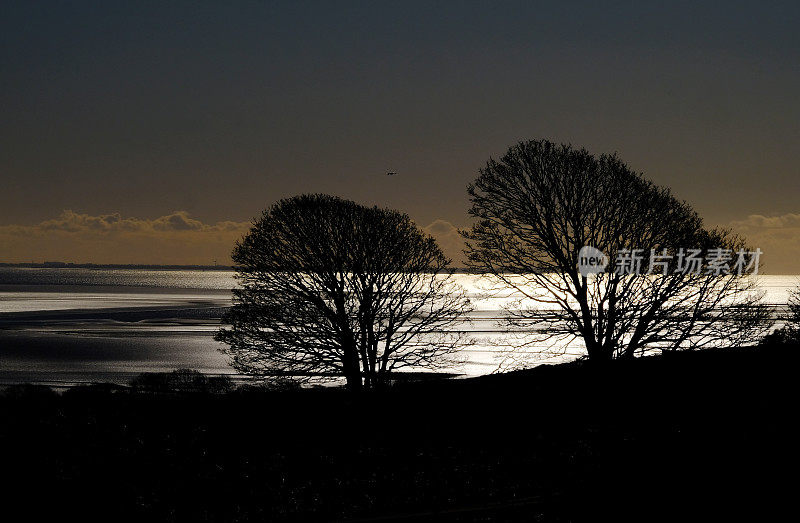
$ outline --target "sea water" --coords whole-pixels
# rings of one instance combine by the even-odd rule
[[[231,304],[231,289],[237,286],[233,271],[214,270],[81,269],[77,268],[0,268],[0,383],[34,382],[55,385],[105,381],[123,383],[141,372],[160,372],[190,367],[206,373],[236,375],[212,334],[219,328],[220,311]],[[454,279],[466,290],[474,308],[465,327],[474,343],[463,350],[461,365],[447,370],[468,375],[488,374],[507,362],[507,348],[491,341],[509,328],[502,323],[503,307],[520,297],[509,291],[488,292],[489,282],[476,276],[457,274]],[[758,277],[758,285],[764,292],[764,302],[775,305],[786,304],[790,292],[800,284],[798,276],[763,275]],[[563,361],[582,355],[580,343],[547,349],[541,346],[520,349],[529,364]]]

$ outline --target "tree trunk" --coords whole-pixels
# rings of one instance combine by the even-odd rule
[[[362,391],[363,387],[361,372],[358,364],[358,360],[356,360],[354,365],[351,357],[351,362],[345,367],[344,372],[347,384],[347,388],[349,391],[357,393]]]
[[[343,367],[343,374],[345,375],[347,384],[347,389],[353,392],[359,392],[363,390],[362,372],[361,371],[360,360],[355,343],[352,343],[350,347],[345,349],[345,353],[342,361]]]
[[[593,335],[591,336],[584,336],[584,341],[586,345],[588,358],[590,362],[605,362],[613,360],[613,351],[608,349],[601,343],[596,340]]]

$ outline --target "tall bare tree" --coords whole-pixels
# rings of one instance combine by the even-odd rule
[[[298,377],[344,376],[351,390],[376,388],[385,383],[391,372],[404,368],[431,368],[451,363],[455,352],[465,340],[456,328],[471,307],[465,293],[453,280],[448,261],[432,237],[423,233],[407,215],[396,211],[364,206],[328,195],[304,195],[280,201],[265,211],[246,236],[236,244],[233,255],[241,288],[234,290],[234,305],[223,321],[231,326],[220,330],[216,338],[229,344],[228,352],[236,369],[255,375],[278,375]]]
[[[797,344],[800,340],[800,286],[799,286],[790,291],[783,317],[783,323],[781,327],[775,330],[767,337],[766,342],[789,344]]]
[[[788,301],[788,307],[789,313],[788,324],[795,329],[800,329],[800,285],[791,291]]]
[[[512,288],[535,305],[509,309],[509,322],[527,327],[534,332],[525,343],[538,347],[545,341],[562,347],[577,339],[582,340],[590,360],[607,360],[617,357],[631,357],[652,349],[673,350],[723,343],[744,344],[759,337],[769,322],[767,310],[760,305],[752,276],[758,265],[741,267],[744,277],[737,276],[736,253],[746,248],[742,240],[726,230],[704,228],[700,216],[685,202],[679,201],[666,188],[657,186],[629,168],[615,155],[594,156],[585,150],[543,141],[531,141],[512,146],[500,160],[490,159],[468,191],[472,202],[470,213],[478,221],[466,232],[468,263],[473,270],[489,275],[498,285]],[[608,269],[596,274],[583,274],[578,270],[579,252],[584,246],[592,246],[607,255]],[[734,260],[727,260],[730,273],[723,272],[724,259],[710,260],[708,253],[728,253]],[[617,267],[616,260],[628,260]]]

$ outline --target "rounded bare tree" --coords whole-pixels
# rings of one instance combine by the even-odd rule
[[[215,338],[226,343],[235,368],[250,375],[303,379],[344,377],[350,390],[372,389],[385,384],[391,372],[401,369],[426,369],[454,363],[452,358],[465,337],[456,329],[471,306],[465,293],[453,280],[448,260],[432,237],[420,230],[405,213],[374,207],[369,207],[328,195],[304,195],[282,200],[268,208],[232,252],[240,288],[234,290],[234,304],[223,320],[229,327],[220,328]]]
[[[616,155],[595,156],[584,150],[543,140],[519,143],[498,160],[491,159],[468,190],[472,202],[470,214],[478,220],[465,234],[469,264],[474,271],[489,275],[500,286],[513,288],[535,305],[509,310],[510,322],[525,326],[530,335],[523,343],[564,347],[574,339],[582,340],[590,360],[607,360],[617,357],[630,357],[651,350],[673,350],[723,344],[734,345],[756,341],[769,323],[768,313],[760,304],[751,276],[759,268],[740,238],[723,229],[707,229],[692,207],[627,167]],[[586,246],[599,258],[604,254],[607,268],[588,274],[579,270],[579,257]],[[747,264],[736,267],[745,253]]]

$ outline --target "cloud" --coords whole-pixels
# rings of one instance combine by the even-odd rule
[[[174,211],[173,213],[150,220],[137,218],[124,218],[118,213],[95,216],[76,213],[71,210],[65,210],[57,218],[40,222],[39,224],[31,226],[12,225],[0,226],[0,233],[18,234],[23,235],[57,232],[72,233],[94,232],[107,233],[129,233],[133,232],[144,233],[172,231],[192,231],[205,232],[228,231],[247,229],[251,225],[247,222],[238,222],[224,221],[211,225],[205,224],[198,220],[191,218],[186,211]]]
[[[764,267],[764,272],[770,274],[800,274],[800,214],[794,213],[789,213],[770,217],[758,214],[749,215],[746,219],[729,222],[729,225],[735,232],[745,236],[752,248],[759,248],[763,251],[762,260]]]
[[[778,216],[768,217],[756,214],[748,216],[745,220],[731,222],[731,225],[743,228],[775,229],[780,228],[800,228],[800,214],[790,213]]]
[[[230,263],[230,253],[236,240],[247,232],[251,224],[247,222],[224,221],[208,224],[193,218],[185,211],[175,211],[167,215],[151,219],[122,216],[118,213],[95,215],[77,213],[71,210],[65,210],[56,218],[43,221],[34,225],[0,225],[0,261],[11,262],[56,260],[61,261],[112,263],[209,264],[216,260],[222,263]]]
[[[438,219],[422,229],[435,238],[440,247],[447,256],[452,259],[454,266],[462,266],[464,261],[463,250],[465,246],[463,239],[458,232],[458,228],[450,222],[442,219]]]
[[[33,225],[0,225],[0,262],[60,261],[101,263],[162,264],[209,264],[216,260],[222,264],[231,263],[230,254],[236,241],[248,231],[252,224],[248,222],[225,221],[206,223],[192,217],[185,211],[180,210],[152,219],[123,216],[119,213],[92,215],[65,210],[58,216]],[[462,265],[464,243],[455,226],[449,221],[437,219],[422,229],[434,237],[446,255],[453,260],[455,266]]]

